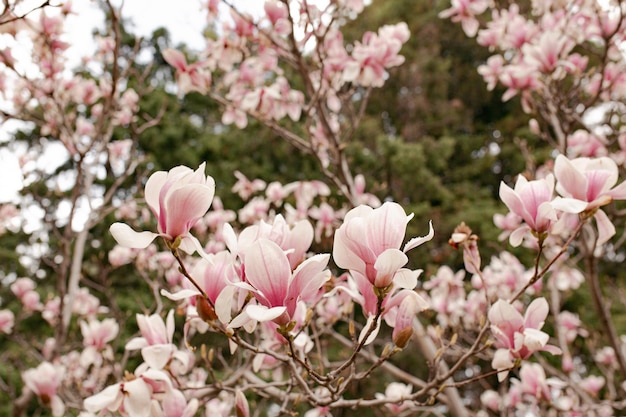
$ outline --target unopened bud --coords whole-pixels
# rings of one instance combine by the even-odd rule
[[[249,417],[250,415],[249,407],[248,402],[245,396],[241,390],[237,390],[235,397],[235,403],[236,413],[237,417]]]
[[[403,349],[408,343],[413,333],[413,329],[410,325],[409,327],[406,327],[394,335],[393,341],[396,346]]]
[[[201,295],[197,295],[195,300],[196,302],[196,310],[200,318],[205,321],[212,321],[218,318],[216,314],[214,309],[209,302],[205,297]]]

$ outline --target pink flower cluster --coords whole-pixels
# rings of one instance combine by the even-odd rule
[[[626,183],[616,184],[618,180],[618,168],[615,162],[608,157],[594,158],[578,158],[571,160],[560,154],[554,163],[554,176],[551,174],[542,179],[529,181],[519,175],[514,190],[502,182],[500,186],[500,197],[510,210],[522,223],[517,228],[515,220],[505,223],[501,220],[501,225],[514,229],[510,235],[510,243],[517,247],[530,232],[542,241],[551,233],[560,233],[565,222],[571,225],[573,213],[583,221],[592,216],[596,221],[598,233],[597,243],[600,245],[608,241],[615,233],[615,229],[605,212],[600,208],[615,200],[626,200]],[[556,190],[560,196],[555,196],[555,177],[556,179]]]

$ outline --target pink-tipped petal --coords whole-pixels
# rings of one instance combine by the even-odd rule
[[[187,233],[192,226],[202,217],[206,214],[210,206],[214,196],[214,188],[201,184],[187,184],[171,192],[167,199],[167,213],[166,226],[167,234],[173,237],[179,236]]]
[[[556,158],[554,170],[555,176],[558,182],[557,189],[561,194],[567,194],[564,196],[571,196],[580,200],[585,200],[586,198],[585,194],[587,189],[587,180],[577,168],[563,155],[560,155]]]
[[[182,52],[174,49],[169,48],[162,51],[162,55],[166,62],[176,69],[180,71],[185,71],[187,67],[186,59]]]
[[[547,300],[542,297],[534,300],[531,303],[527,308],[524,318],[524,327],[538,329],[542,327],[549,312],[549,306]]]
[[[286,256],[282,249],[275,243],[265,238],[261,238],[246,251],[245,256],[246,276],[249,283],[255,288],[262,293],[269,304],[268,307],[280,306],[284,305],[284,301],[287,294],[289,281],[291,277],[291,268]]]

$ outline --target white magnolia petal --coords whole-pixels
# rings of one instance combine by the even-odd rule
[[[375,327],[368,336],[367,334],[375,318],[375,315],[370,315],[360,334],[358,339],[361,344],[367,345],[373,342],[377,336],[380,329],[380,321],[377,322]],[[367,335],[367,339],[364,341],[363,340]]]
[[[64,415],[65,411],[65,405],[64,403],[59,396],[56,395],[52,397],[51,402],[52,415],[55,417],[60,417]]]
[[[598,229],[598,238],[597,245],[602,245],[608,241],[611,237],[615,235],[616,231],[615,227],[604,211],[598,210],[594,216]]]
[[[151,411],[151,389],[143,379],[139,378],[134,380],[124,383],[124,390],[125,394],[124,405],[124,409],[130,417],[150,417]]]
[[[120,245],[128,248],[141,249],[145,248],[152,243],[158,234],[149,231],[137,232],[124,223],[116,222],[110,226],[110,232],[114,238]]]
[[[117,410],[123,398],[120,388],[120,383],[109,386],[99,393],[86,398],[83,403],[83,406],[88,412],[95,413],[106,408],[112,411]]]
[[[586,208],[588,204],[586,201],[584,201],[572,198],[556,197],[550,204],[557,210],[562,211],[566,213],[579,213],[583,212]]]
[[[178,291],[174,293],[171,293],[164,289],[161,289],[160,294],[165,297],[173,301],[177,301],[190,298],[197,295],[202,295],[199,291],[195,289],[183,289]]]
[[[128,350],[138,350],[148,346],[148,344],[147,340],[143,337],[137,337],[132,339],[125,345],[125,349]]]
[[[524,331],[524,344],[529,350],[534,351],[539,350],[547,344],[549,340],[549,335],[541,330],[529,328],[525,328]]]
[[[252,304],[246,307],[246,312],[251,319],[261,322],[270,321],[275,319],[281,316],[286,310],[286,306],[281,306],[269,308],[261,305],[256,305]]]
[[[421,245],[426,242],[431,240],[434,236],[434,230],[432,225],[432,221],[429,221],[429,232],[427,235],[420,237],[416,237],[409,240],[405,245],[403,251],[405,253],[409,250]]]
[[[234,301],[234,295],[237,287],[231,286],[227,286],[222,290],[218,296],[215,301],[215,312],[219,319],[221,323],[226,323],[230,322],[232,315],[231,313],[232,309],[232,305]]]
[[[416,270],[410,270],[406,268],[401,268],[403,269],[398,270],[394,276],[393,281],[395,287],[406,289],[412,289],[416,287],[418,282],[418,278],[421,274],[424,271],[420,269]]]
[[[174,345],[170,344],[161,344],[149,346],[142,348],[141,353],[144,360],[151,368],[156,369],[163,369],[167,363],[168,363],[176,349]]]

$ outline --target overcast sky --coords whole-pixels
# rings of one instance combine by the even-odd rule
[[[197,0],[125,0],[123,4],[122,15],[131,18],[133,23],[132,31],[140,36],[149,36],[154,29],[163,26],[169,30],[174,44],[184,43],[194,50],[201,50],[204,45],[202,34],[205,22],[205,15],[201,9],[203,1]],[[91,34],[93,29],[104,24],[104,15],[93,1],[87,0],[74,0],[73,5],[76,15],[69,16],[66,23],[67,39],[72,46],[68,53],[74,62],[69,66],[79,64],[81,57],[93,54],[94,44]],[[21,189],[22,177],[16,156],[5,150],[0,150],[0,165],[2,173],[0,177],[0,203],[14,201],[17,197],[17,193]],[[12,123],[4,123],[0,132],[0,140],[9,140]],[[41,4],[41,0],[25,0],[21,13],[31,9]],[[237,0],[243,5],[250,6],[254,3],[263,5],[261,0]],[[121,0],[113,0],[114,4],[118,5],[122,4]]]

